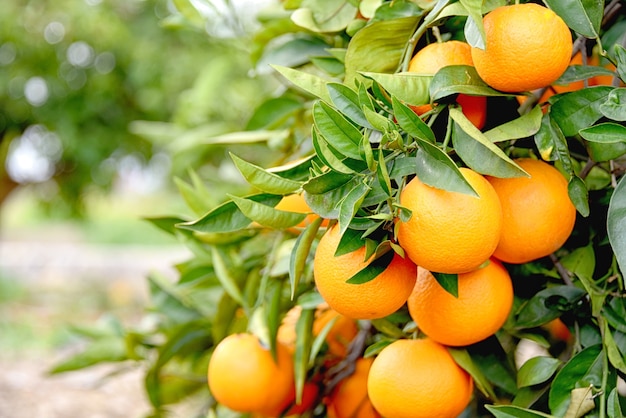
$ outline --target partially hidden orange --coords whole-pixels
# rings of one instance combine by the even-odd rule
[[[329,397],[327,404],[327,414],[329,418],[381,418],[380,414],[375,410],[370,401],[368,395],[367,384],[369,372],[374,359],[372,358],[360,358],[356,360],[354,373],[349,376],[338,383]]]

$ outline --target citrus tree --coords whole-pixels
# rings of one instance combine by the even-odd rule
[[[149,326],[128,328],[109,322],[97,332],[84,332],[93,341],[86,351],[56,367],[57,373],[102,361],[135,360],[147,366],[146,389],[157,416],[183,400],[195,400],[197,416],[459,417],[622,417],[626,409],[622,380],[626,372],[626,309],[622,271],[626,265],[626,184],[623,179],[625,146],[626,23],[621,2],[465,0],[367,1],[295,0],[261,15],[262,26],[250,43],[258,74],[283,85],[263,100],[239,131],[202,138],[188,147],[226,151],[239,174],[208,178],[194,171],[176,182],[194,215],[153,218],[150,222],[181,239],[193,252],[193,257],[176,266],[180,277],[173,283],[155,275],[149,278],[152,299]]]

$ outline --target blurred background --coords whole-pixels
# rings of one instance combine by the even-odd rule
[[[259,16],[271,9],[272,1],[138,0],[3,0],[0,15],[0,262],[0,382],[0,417],[137,417],[148,412],[139,373],[116,374],[104,365],[73,373],[50,376],[48,372],[55,363],[82,347],[72,330],[101,323],[105,327],[138,320],[146,304],[146,275],[155,271],[167,277],[175,264],[188,256],[184,246],[146,221],[146,217],[176,214],[184,218],[187,210],[180,196],[181,179],[203,179],[210,181],[234,176],[232,166],[222,163],[228,151],[223,147],[193,148],[205,138],[242,129],[257,105],[278,83],[265,73],[251,73],[254,46],[251,41]]]

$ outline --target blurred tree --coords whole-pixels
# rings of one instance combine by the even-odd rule
[[[228,38],[207,37],[204,21],[182,13],[166,0],[60,0],[53,2],[42,0],[6,0],[0,16],[0,157],[4,162],[0,168],[0,203],[18,185],[36,185],[44,203],[58,214],[66,215],[80,213],[83,193],[93,186],[106,190],[113,184],[121,164],[132,163],[140,167],[161,165],[162,171],[168,169],[169,159],[163,157],[162,148],[135,132],[138,124],[129,132],[129,125],[135,121],[160,121],[175,120],[178,126],[189,129],[217,120],[225,129],[250,111],[243,103],[208,100],[209,97],[224,96],[227,89],[252,90],[237,83],[238,78],[243,79],[249,66],[241,60],[249,60]],[[152,133],[163,134],[163,126],[151,125]],[[250,95],[230,95],[245,101]]]

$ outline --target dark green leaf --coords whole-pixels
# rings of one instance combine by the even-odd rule
[[[374,129],[373,127],[366,118],[361,106],[359,99],[358,94],[350,88],[342,84],[336,83],[329,83],[327,86],[332,103],[334,104],[338,111],[342,113],[352,121],[365,128]]]
[[[605,102],[600,105],[599,108],[600,112],[605,116],[610,119],[618,121],[626,121],[626,88],[614,88],[608,95]]]
[[[617,330],[623,333],[626,333],[626,302],[623,298],[615,297],[610,300],[610,302],[604,305],[602,313],[605,318],[610,325]]]
[[[308,194],[322,194],[328,192],[344,185],[354,178],[351,174],[344,174],[334,171],[331,171],[312,178],[302,186]]]
[[[553,104],[550,110],[550,114],[553,119],[558,125],[566,137],[570,137],[576,135],[580,130],[590,126],[603,116],[600,110],[600,105],[605,102],[608,95],[614,88],[603,86],[596,86],[564,94]]]
[[[359,71],[379,73],[394,73],[399,67],[408,41],[413,34],[420,20],[419,16],[409,16],[395,19],[373,22],[356,33],[349,43],[346,55],[346,84],[352,85]]]
[[[604,10],[604,2],[600,2],[593,0],[546,0],[547,5],[564,20],[567,25],[576,32],[588,38],[597,38],[599,33]]]
[[[595,345],[586,348],[571,358],[557,374],[552,384],[549,395],[549,406],[553,415],[558,416],[563,416],[569,407],[571,399],[571,393],[575,388],[593,386],[599,389],[602,387],[602,360],[603,354],[601,345]]]
[[[462,65],[454,65],[441,68],[433,77],[429,87],[430,96],[431,100],[435,102],[445,97],[460,93],[471,95],[486,96],[504,96],[508,95],[491,88],[479,77],[474,67]]]
[[[527,176],[527,173],[505,154],[498,146],[494,144],[479,130],[470,122],[460,109],[454,107],[450,109],[450,116],[454,121],[452,133],[452,139],[454,147],[460,158],[473,170],[485,175],[490,175],[503,178]]]
[[[621,178],[611,197],[608,209],[607,228],[609,241],[614,253],[620,268],[622,272],[626,272],[626,183],[625,176]]]
[[[422,120],[413,110],[401,102],[394,96],[392,96],[393,110],[399,125],[403,129],[410,135],[415,138],[432,143],[436,142],[435,136],[431,128],[425,123]]]
[[[331,145],[335,149],[345,156],[358,160],[361,158],[359,148],[359,146],[362,136],[361,132],[352,124],[348,121],[336,110],[323,102],[317,101],[313,108],[313,116],[315,125],[319,132]]]
[[[199,219],[194,221],[178,224],[177,227],[194,231],[212,233],[232,232],[237,231],[246,227],[250,224],[251,219],[245,216],[233,200],[229,200],[211,211]],[[274,206],[279,202],[282,197],[271,194],[256,194],[246,198],[260,204]]]
[[[441,189],[477,196],[477,194],[461,173],[452,159],[438,147],[426,141],[420,141],[418,150],[415,161],[416,163],[415,170],[418,177],[425,184]]]
[[[456,298],[458,298],[458,274],[448,274],[435,272],[431,272],[441,287]]]
[[[232,153],[229,153],[232,159],[238,169],[247,181],[253,186],[264,192],[275,194],[290,194],[301,188],[301,183],[284,178],[270,172],[260,167],[245,161]]]
[[[428,103],[430,99],[429,98],[428,86],[433,76],[427,75],[422,75],[411,73],[397,73],[393,74],[366,72],[361,72],[362,75],[375,81],[381,85],[389,94],[408,104],[417,105]]]
[[[366,283],[374,279],[380,274],[387,269],[387,268],[392,261],[395,255],[395,251],[388,251],[372,261],[364,268],[348,279],[346,283],[358,285],[361,284]]]
[[[486,396],[491,399],[496,399],[497,396],[492,385],[479,367],[475,364],[467,350],[459,348],[446,347],[457,364],[472,376],[477,388]]]
[[[296,225],[301,222],[306,218],[306,214],[302,213],[289,212],[275,209],[274,208],[247,198],[242,198],[230,195],[230,197],[245,216],[254,221],[255,221],[264,226],[275,229],[285,229]]]
[[[559,367],[561,363],[561,361],[552,357],[538,356],[529,359],[522,365],[518,372],[517,379],[517,383],[518,387],[532,386],[545,382],[552,377]]]
[[[568,193],[571,200],[574,204],[578,212],[584,217],[589,216],[590,210],[589,206],[588,191],[584,181],[577,176],[573,175],[570,179],[568,186]]]
[[[558,317],[563,313],[573,308],[586,295],[585,291],[577,287],[564,285],[560,285],[541,290],[524,305],[522,307],[518,314],[516,325],[519,328],[533,328],[548,322]]]
[[[340,210],[339,202],[353,189],[356,187],[357,183],[361,182],[361,178],[353,177],[340,186],[327,191],[323,193],[316,193],[318,194],[309,193],[305,194],[305,200],[314,212],[327,219],[338,219]]]
[[[289,270],[289,277],[291,289],[291,299],[295,297],[296,290],[309,260],[309,256],[312,245],[316,237],[319,228],[323,219],[318,217],[306,227],[304,231],[299,235],[291,252]]]

